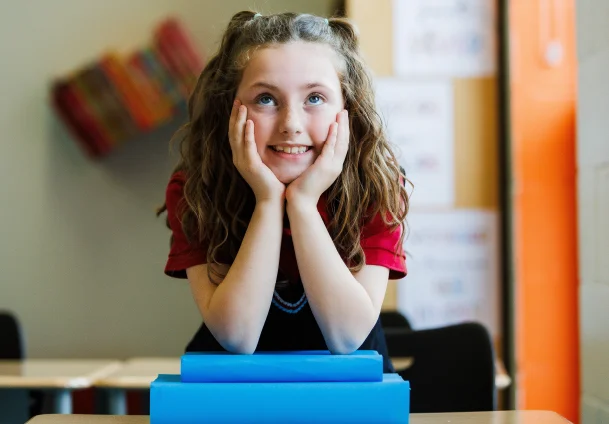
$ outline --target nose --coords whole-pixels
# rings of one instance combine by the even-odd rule
[[[279,130],[284,136],[291,137],[295,135],[301,134],[303,131],[303,125],[301,113],[302,113],[302,109],[294,106],[287,106],[283,108],[281,119],[280,122]]]

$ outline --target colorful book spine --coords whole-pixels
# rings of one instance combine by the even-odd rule
[[[98,62],[91,69],[93,82],[98,88],[99,97],[102,98],[106,106],[106,113],[111,117],[121,135],[117,138],[116,143],[119,144],[133,137],[139,132],[132,116],[129,110],[122,101],[115,86],[105,73]]]
[[[155,45],[168,69],[180,83],[180,87],[183,94],[188,97],[194,87],[198,76],[203,68],[203,61],[201,56],[183,27],[178,20],[171,18],[161,23],[155,31],[154,38]]]
[[[179,108],[184,106],[186,98],[180,91],[177,83],[161,63],[159,57],[159,53],[157,49],[153,47],[149,47],[142,50],[139,58],[152,76],[157,80],[163,92],[173,107],[175,112]]]
[[[144,100],[153,113],[155,127],[160,125],[167,121],[172,115],[172,111],[163,95],[159,89],[149,77],[137,58],[137,54],[134,53],[127,59],[126,64],[129,73],[135,82],[140,92],[142,93]]]
[[[154,68],[151,67],[149,62],[145,59],[143,49],[134,53],[130,58],[130,64],[138,69],[138,70],[149,83],[152,90],[154,90],[156,102],[159,102],[159,106],[164,111],[163,115],[170,116],[174,114],[174,107],[172,99],[167,94],[162,82],[159,77]]]
[[[113,149],[114,139],[114,135],[108,127],[103,118],[103,110],[100,104],[97,103],[91,94],[88,88],[84,77],[85,73],[85,70],[80,70],[72,77],[70,82],[74,96],[83,107],[86,108],[88,115],[90,116],[95,128],[101,135],[99,139],[99,148],[102,155],[106,155]]]
[[[52,92],[52,104],[72,134],[77,140],[87,155],[93,158],[99,157],[102,153],[100,146],[102,143],[102,136],[95,127],[92,117],[88,113],[75,95],[69,81],[58,81],[53,85]]]
[[[396,374],[385,374],[380,382],[334,382],[330,383],[308,382],[274,383],[186,383],[182,382],[179,375],[159,375],[157,379],[151,383],[150,400],[150,424],[186,424],[206,422],[215,423],[263,423],[267,424],[282,423],[321,423],[380,424],[384,423],[405,424],[409,423],[410,388],[409,383]]]
[[[117,143],[122,136],[121,129],[115,120],[115,117],[110,113],[106,95],[100,88],[93,72],[92,66],[87,66],[76,75],[74,82],[78,91],[86,100],[87,104],[91,107],[97,122],[101,125],[109,136],[110,146],[111,150]]]
[[[222,352],[194,352],[184,354],[181,359],[181,377],[183,382],[192,382],[196,383],[209,382],[233,383],[248,382],[339,382],[343,381],[354,382],[366,382],[381,381],[383,374],[383,358],[375,351],[365,351],[361,350],[348,355],[331,355],[329,351],[277,352],[257,352],[251,355],[238,355]]]
[[[100,60],[100,65],[108,77],[114,84],[123,102],[129,110],[139,129],[146,132],[154,126],[154,116],[145,102],[135,83],[131,77],[123,62],[114,54],[107,54]]]

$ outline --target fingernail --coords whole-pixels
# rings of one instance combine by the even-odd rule
[[[240,101],[236,99],[234,102],[234,106],[238,106],[240,105]]]

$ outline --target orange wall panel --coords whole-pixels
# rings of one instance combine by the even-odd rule
[[[517,409],[552,409],[574,422],[579,422],[579,350],[578,295],[575,151],[576,74],[577,64],[575,52],[574,1],[517,0],[509,2],[510,62],[510,78],[512,151],[515,287],[515,324]],[[546,50],[554,39],[562,43],[562,58],[551,66],[546,60]]]

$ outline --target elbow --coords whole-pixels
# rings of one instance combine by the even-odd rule
[[[231,353],[245,355],[254,353],[258,345],[261,329],[243,320],[224,314],[220,315],[208,314],[207,319],[203,319],[206,325],[218,343],[227,351]]]
[[[357,345],[355,348],[352,344],[352,346],[348,346],[344,345],[346,346],[339,346],[329,347],[329,350],[331,354],[336,355],[348,355],[354,353],[357,349]]]
[[[342,338],[339,340],[335,340],[328,344],[328,349],[332,355],[346,355],[351,354],[358,350],[365,340],[365,338],[356,337],[354,338]]]
[[[360,348],[365,341],[373,327],[375,322],[369,321],[373,323],[360,323],[361,325],[348,328],[336,328],[329,337],[326,337],[326,342],[328,349],[332,354],[341,355],[351,354]]]
[[[246,331],[235,329],[223,328],[218,331],[212,332],[219,344],[226,350],[231,353],[247,355],[255,352],[260,337],[253,337],[254,331]]]
[[[247,340],[224,340],[221,342],[219,341],[223,348],[229,352],[235,354],[246,355],[250,355],[254,353],[257,347],[257,343],[253,343]]]

